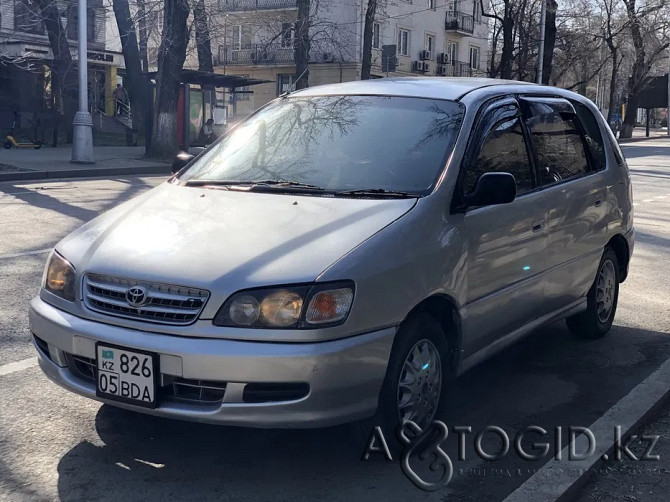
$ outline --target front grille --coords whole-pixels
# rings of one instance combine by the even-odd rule
[[[87,274],[84,278],[84,303],[91,310],[115,316],[166,324],[186,325],[196,321],[209,296],[209,292],[201,289],[143,281],[137,281],[109,276],[94,274]],[[126,298],[129,290],[138,286],[144,288],[146,295],[145,303],[138,307],[134,307],[129,304]]]

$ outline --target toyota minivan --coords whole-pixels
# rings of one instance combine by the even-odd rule
[[[601,337],[609,331],[616,311],[619,285],[626,277],[634,242],[631,181],[623,154],[597,108],[582,96],[557,88],[490,79],[407,78],[373,80],[315,87],[282,96],[252,114],[163,184],[97,217],[60,241],[48,259],[40,294],[30,304],[30,324],[42,371],[61,387],[108,404],[155,415],[213,423],[263,427],[319,427],[371,418],[392,426],[409,419],[424,428],[442,409],[447,384],[466,370],[540,326],[565,318],[570,331],[584,337]]]

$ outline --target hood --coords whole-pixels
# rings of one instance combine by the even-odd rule
[[[314,281],[327,267],[372,235],[402,216],[415,205],[417,199],[378,199],[342,198],[244,192],[187,187],[166,183],[96,218],[68,236],[57,245],[58,251],[76,267],[79,278],[83,273],[90,272],[206,289],[212,293],[202,317],[212,315],[224,299],[236,291],[254,287]]]

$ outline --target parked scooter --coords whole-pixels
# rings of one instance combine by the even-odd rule
[[[18,142],[14,137],[14,130],[16,126],[16,121],[14,121],[11,129],[6,137],[6,139],[3,145],[5,149],[11,149],[12,147],[19,148],[26,148],[41,149],[41,143],[23,142]]]

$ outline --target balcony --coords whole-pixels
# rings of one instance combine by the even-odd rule
[[[219,46],[218,65],[265,65],[294,64],[294,49],[292,44],[279,43],[273,44],[247,44],[240,47],[229,47]]]
[[[219,8],[223,11],[230,12],[241,11],[264,10],[291,9],[297,8],[297,0],[219,0]]]
[[[446,69],[445,73],[441,73],[442,76],[459,77],[470,77],[473,75],[473,71],[468,62],[452,61],[442,66]]]
[[[467,34],[473,34],[474,30],[474,16],[460,12],[453,11],[449,11],[446,13],[445,26],[445,30],[455,32]]]

